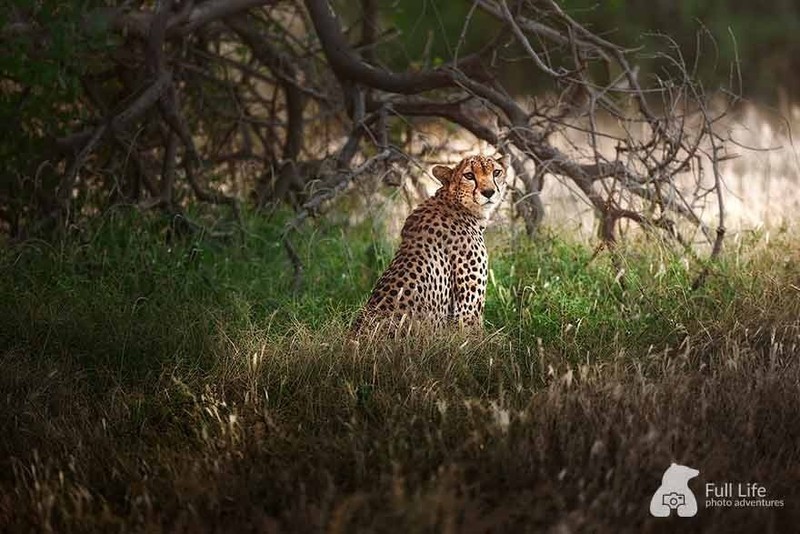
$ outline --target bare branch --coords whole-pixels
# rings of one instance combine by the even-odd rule
[[[565,72],[558,73],[548,66],[541,58],[538,53],[534,50],[529,41],[515,20],[507,5],[505,0],[500,0],[500,5],[504,19],[511,28],[516,38],[537,66],[540,69],[546,74],[556,79],[566,74]]]
[[[376,67],[365,62],[354,53],[345,38],[335,14],[332,11],[326,0],[304,0],[327,59],[330,63],[331,67],[340,79],[347,82],[354,81],[370,87],[394,93],[407,94],[416,94],[440,88],[452,87],[452,77],[450,69],[446,67],[412,73],[396,73]],[[479,55],[472,55],[459,62],[458,67],[475,75],[479,75],[480,59]]]
[[[207,24],[257,7],[264,7],[276,4],[278,0],[209,0],[198,4],[192,1],[185,2],[185,6],[191,6],[191,10],[185,9],[169,18],[166,24],[165,37],[169,39],[186,35]],[[111,28],[124,34],[145,38],[149,32],[155,13],[151,12],[133,12],[135,13],[119,14],[110,21]]]

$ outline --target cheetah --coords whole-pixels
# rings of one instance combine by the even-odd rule
[[[448,323],[481,329],[488,272],[488,257],[483,235],[485,227],[505,194],[507,157],[500,160],[482,156],[472,156],[464,159],[453,168],[437,165],[431,171],[441,185],[437,192],[413,211],[406,220],[401,233],[401,244],[389,266],[378,280],[368,301],[353,324],[352,332],[359,333],[365,324],[381,323],[393,330],[407,318],[437,327]]]

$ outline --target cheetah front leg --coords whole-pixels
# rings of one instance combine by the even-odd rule
[[[464,266],[460,265],[453,268],[451,272],[451,297],[450,316],[453,322],[462,328],[483,330],[483,312],[486,286],[485,282],[476,276],[474,272],[470,273]]]

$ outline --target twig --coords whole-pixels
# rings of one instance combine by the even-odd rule
[[[511,27],[512,31],[519,42],[540,70],[553,78],[557,79],[565,75],[565,72],[558,73],[544,63],[538,53],[534,50],[529,41],[515,20],[507,5],[505,0],[500,0],[500,4],[505,20]]]
[[[392,154],[392,150],[386,149],[367,160],[357,167],[349,171],[340,171],[335,185],[318,193],[305,203],[298,214],[287,224],[281,237],[282,242],[293,267],[293,287],[295,292],[299,291],[302,282],[303,264],[290,238],[291,233],[298,230],[304,221],[310,216],[316,213],[320,206],[325,202],[334,198],[342,191],[356,178],[367,171],[378,162],[388,161]]]

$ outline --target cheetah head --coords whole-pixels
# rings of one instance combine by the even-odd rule
[[[442,185],[443,194],[450,199],[461,204],[480,219],[487,219],[496,210],[504,195],[506,183],[506,169],[508,165],[508,155],[499,160],[481,156],[471,156],[464,159],[453,168],[439,165],[432,168],[432,173]]]

